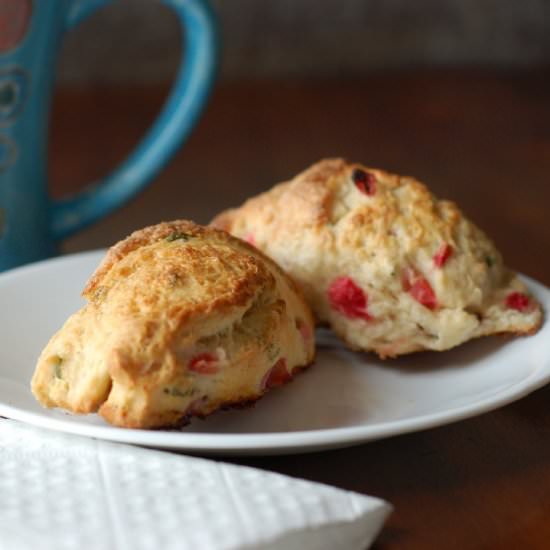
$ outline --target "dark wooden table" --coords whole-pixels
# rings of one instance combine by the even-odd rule
[[[527,71],[452,70],[370,75],[359,81],[262,81],[219,85],[195,134],[153,184],[129,205],[66,243],[66,252],[106,246],[144,225],[182,216],[206,223],[217,211],[271,186],[322,157],[340,155],[394,171],[411,174],[427,182],[438,196],[454,199],[494,239],[510,265],[550,286],[550,70]],[[396,507],[376,545],[376,549],[550,548],[550,386],[510,406],[455,424],[336,451],[290,456],[232,459],[237,462],[383,497]],[[63,89],[56,94],[53,122],[51,175],[56,196],[73,190],[106,173],[131,149],[162,103],[167,88]]]

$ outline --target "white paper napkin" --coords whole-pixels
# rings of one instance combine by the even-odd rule
[[[53,432],[9,420],[0,420],[0,550],[7,550],[152,550],[247,550],[251,549],[318,550],[328,549],[363,550],[372,543],[392,507],[382,500],[323,485],[251,468]]]

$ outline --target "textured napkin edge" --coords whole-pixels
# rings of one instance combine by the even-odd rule
[[[17,430],[18,446],[19,452],[26,451],[31,455],[44,445],[51,445],[49,452],[55,455],[68,453],[79,456],[95,452],[104,478],[107,469],[102,464],[102,456],[111,450],[119,454],[132,454],[136,456],[163,456],[175,461],[191,461],[208,464],[215,467],[221,475],[231,477],[231,472],[260,472],[272,478],[279,478],[308,486],[316,486],[325,499],[329,498],[332,491],[335,497],[348,500],[348,519],[344,517],[329,518],[324,522],[292,527],[257,540],[244,540],[232,547],[236,550],[333,550],[345,544],[345,550],[363,550],[369,547],[379,534],[386,519],[393,509],[391,505],[382,499],[343,489],[323,483],[248,466],[239,465],[212,459],[107,441],[37,427],[13,420],[5,420],[1,423],[10,430]],[[34,548],[41,535],[37,532],[28,532],[23,538],[21,532],[4,524],[5,529],[1,529],[11,539],[10,546],[4,546],[8,542],[4,536],[0,537],[0,550],[27,550]],[[116,548],[128,548],[123,543],[125,537],[120,538],[113,532]],[[47,548],[41,545],[47,541],[42,540],[39,547]],[[37,431],[42,437],[36,438]],[[0,427],[0,445],[2,439]],[[64,442],[67,449],[62,449]]]
[[[380,533],[388,517],[393,511],[393,506],[384,500],[373,497],[365,497],[377,501],[378,509],[369,510],[360,518],[345,522],[333,522],[314,529],[303,529],[290,531],[264,544],[247,547],[242,546],[242,550],[332,550],[341,546],[344,539],[346,543],[345,550],[366,550],[371,546]]]
[[[332,492],[336,498],[347,498],[354,515],[348,519],[332,519],[320,524],[292,528],[288,528],[286,532],[269,537],[257,543],[238,545],[237,550],[334,550],[342,545],[344,539],[346,543],[345,550],[365,550],[370,547],[381,531],[387,519],[394,510],[393,505],[382,498],[344,489],[325,483],[250,466],[244,466],[217,460],[205,459],[200,457],[196,460],[204,460],[215,463],[226,475],[232,470],[239,470],[260,471],[274,479],[279,478],[315,487],[324,494],[324,498],[329,498],[328,492]]]

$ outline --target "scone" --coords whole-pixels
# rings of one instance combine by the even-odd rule
[[[416,180],[336,159],[322,160],[295,177],[248,201],[239,208],[226,211],[215,218],[212,223],[251,243],[271,257],[299,283],[319,322],[328,324],[353,349],[374,351],[382,357],[395,356],[419,350],[446,350],[475,337],[497,333],[530,334],[537,330],[542,320],[541,308],[515,274],[504,267],[501,256],[487,236],[462,214],[453,202],[436,199],[422,183]]]
[[[111,248],[83,291],[87,304],[67,320],[61,330],[55,334],[40,355],[32,381],[32,392],[45,407],[59,407],[75,413],[99,412],[108,422],[121,427],[146,428],[182,425],[192,416],[203,417],[222,407],[245,404],[258,399],[270,388],[288,382],[295,373],[313,361],[314,352],[313,316],[296,286],[278,266],[253,247],[216,229],[200,227],[189,221],[175,221],[141,229]]]

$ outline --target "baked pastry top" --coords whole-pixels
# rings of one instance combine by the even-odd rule
[[[454,203],[435,198],[424,184],[411,177],[405,177],[337,159],[321,160],[291,180],[245,202],[241,207],[223,212],[213,220],[212,225],[224,229],[254,245],[276,261],[298,282],[320,323],[328,323],[352,349],[371,350],[383,357],[394,356],[423,349],[446,350],[475,337],[497,333],[529,334],[537,330],[543,320],[541,308],[518,277],[504,266],[501,255],[485,234],[462,214]]]
[[[76,413],[98,412],[109,422],[118,426],[138,428],[165,427],[184,424],[191,416],[205,416],[221,407],[246,404],[259,398],[270,388],[284,383],[314,359],[314,318],[296,286],[278,266],[256,249],[222,231],[202,227],[188,221],[174,221],[142,229],[112,247],[83,290],[87,304],[67,320],[61,330],[54,335],[41,354],[32,381],[32,392],[46,407],[60,407]]]

